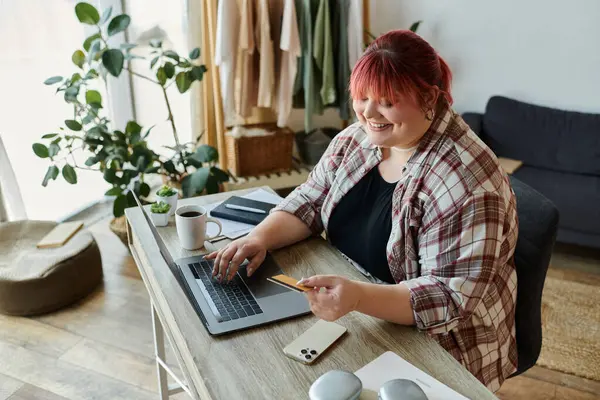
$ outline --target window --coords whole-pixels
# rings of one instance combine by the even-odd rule
[[[32,151],[32,144],[40,141],[42,134],[55,132],[73,112],[72,106],[64,102],[62,94],[55,94],[55,87],[43,85],[44,80],[53,75],[66,75],[78,70],[71,60],[72,53],[81,46],[86,37],[93,33],[78,21],[74,11],[77,0],[0,0],[0,94],[0,131],[21,190],[29,219],[53,220],[61,218],[86,205],[101,198],[109,186],[98,172],[77,170],[78,183],[73,186],[61,178],[50,182],[45,188],[41,184],[50,160],[38,158]],[[113,0],[89,1],[100,9],[112,5],[120,10],[120,1]],[[116,97],[110,101],[121,109],[131,102]],[[84,165],[84,158],[77,163]]]

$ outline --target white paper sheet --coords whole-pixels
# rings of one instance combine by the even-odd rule
[[[221,234],[226,236],[231,239],[243,236],[251,231],[254,225],[229,220],[220,218],[216,218],[221,222],[223,230],[222,230]],[[282,199],[280,196],[270,193],[263,189],[259,189],[241,197],[253,200],[265,202],[277,205]],[[207,226],[207,234],[211,236],[216,234],[218,232],[218,228],[215,224],[209,223]],[[222,203],[218,203],[215,203],[204,206],[211,216],[210,211]]]
[[[359,399],[364,400],[377,399],[377,393],[383,384],[388,381],[394,379],[408,379],[418,384],[428,397],[428,400],[468,400],[468,399],[414,366],[396,354],[388,351],[384,353],[376,359],[354,373],[363,382],[363,392]]]

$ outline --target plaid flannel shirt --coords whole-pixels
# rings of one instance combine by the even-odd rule
[[[392,229],[386,250],[389,267],[396,282],[402,282],[408,287],[417,328],[429,334],[492,391],[496,391],[507,377],[517,369],[517,354],[515,332],[516,274],[513,255],[516,244],[518,228],[515,197],[506,174],[493,153],[473,132],[459,116],[447,107],[435,119],[407,164],[393,194]],[[287,196],[276,209],[291,213],[306,223],[316,235],[326,230],[332,210],[349,190],[382,160],[381,150],[369,141],[360,123],[354,123],[336,136],[319,162],[311,172],[307,181]]]

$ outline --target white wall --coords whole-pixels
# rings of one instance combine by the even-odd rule
[[[600,0],[417,0],[371,0],[371,33],[379,35],[393,29],[407,29],[415,20],[423,20],[418,32],[445,58],[454,73],[453,91],[455,111],[483,111],[489,96],[497,94],[551,107],[600,113]]]

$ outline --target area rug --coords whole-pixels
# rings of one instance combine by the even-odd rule
[[[600,290],[598,286],[570,280],[549,274],[545,283],[542,302],[542,319],[543,341],[541,353],[537,364],[544,367],[594,380],[600,381]]]

